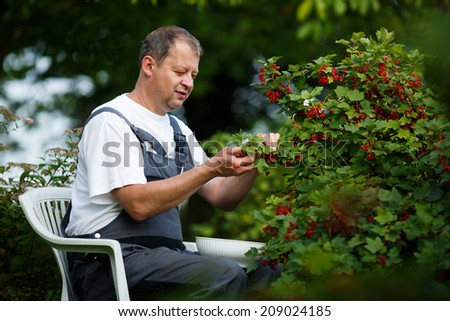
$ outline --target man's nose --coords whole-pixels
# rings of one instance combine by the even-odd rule
[[[194,84],[194,78],[191,76],[187,76],[183,78],[181,82],[181,85],[186,86],[184,87],[192,88]]]

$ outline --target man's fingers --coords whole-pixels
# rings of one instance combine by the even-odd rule
[[[260,133],[256,134],[260,137],[264,138],[264,145],[268,146],[273,150],[275,150],[278,144],[278,141],[280,137],[280,134],[278,133],[269,133],[265,134]]]

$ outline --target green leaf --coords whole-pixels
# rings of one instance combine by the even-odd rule
[[[365,247],[373,254],[378,253],[385,253],[387,249],[380,237],[376,237],[375,239],[370,238],[366,238],[367,245],[366,243]]]
[[[404,234],[405,233],[407,240],[413,240],[420,236],[422,233],[420,227],[415,224],[406,224],[403,229]]]
[[[386,232],[384,238],[386,241],[395,242],[402,237],[401,236],[400,232],[396,232],[390,231],[387,234]]]
[[[399,121],[391,120],[387,122],[386,127],[387,128],[398,129],[400,125],[399,126]]]
[[[429,184],[428,192],[427,194],[427,198],[428,202],[435,202],[440,200],[443,194],[443,190],[441,188],[438,184]]]
[[[259,250],[256,248],[251,247],[244,255],[250,261],[247,267],[247,271],[251,271],[256,269],[257,268],[259,264],[257,258],[259,254]]]
[[[268,168],[268,166],[265,160],[261,159],[259,159],[257,163],[257,168],[259,173],[264,173]]]
[[[334,6],[334,10],[337,15],[340,16],[345,14],[347,10],[347,6],[346,1],[342,0],[334,0],[333,2]]]
[[[353,248],[363,243],[363,242],[360,237],[361,236],[357,235],[355,236],[351,239],[350,240],[348,243],[348,247]]]
[[[269,57],[268,62],[269,64],[273,64],[277,62],[278,60],[282,58],[282,56],[275,56],[270,58]]]
[[[441,255],[440,251],[441,252],[434,242],[426,241],[424,241],[421,246],[419,251],[413,254],[417,257],[417,261],[422,264],[437,264],[439,263],[437,257],[438,259]]]
[[[345,114],[349,117],[347,118],[352,119],[354,117],[356,117],[360,114],[358,113],[353,109],[350,109],[346,111]]]
[[[340,102],[335,106],[342,109],[349,109],[350,107],[350,106],[347,102],[343,101],[341,102]]]
[[[388,150],[393,151],[399,151],[403,149],[404,147],[403,145],[396,143],[388,143],[385,145]],[[399,168],[399,170],[406,170],[404,169],[406,168],[403,167]]]
[[[345,126],[344,124],[344,127],[347,131],[351,132],[355,132],[359,131],[359,127],[354,124],[346,124]]]
[[[359,42],[365,46],[368,46],[366,47],[370,46],[370,39],[366,37],[363,37],[359,39]]]
[[[310,95],[313,97],[320,95],[322,93],[323,87],[316,87],[311,91]]]
[[[394,40],[395,33],[393,32],[388,32],[388,30],[386,28],[382,27],[381,29],[376,32],[377,39],[381,42],[385,43],[389,43]]]
[[[393,190],[388,190],[380,189],[378,195],[379,199],[384,202],[388,202],[401,203],[404,197],[394,186],[392,189]]]
[[[352,42],[358,42],[360,38],[364,37],[364,32],[354,32],[352,35],[352,39],[351,37]],[[356,2],[357,4],[357,1],[355,0],[351,2]],[[352,9],[354,9],[354,5],[350,7],[352,7]]]
[[[333,267],[333,257],[331,253],[325,252],[319,248],[314,248],[308,253],[304,257],[305,264],[311,274],[316,275],[320,275],[329,270]]]
[[[294,93],[293,94],[289,94],[289,99],[292,101],[298,101],[303,99],[302,95]]]
[[[376,210],[376,215],[374,218],[376,221],[383,225],[392,222],[397,219],[391,212],[389,208],[384,209],[378,208]]]
[[[345,87],[341,86],[337,86],[335,90],[335,92],[338,98],[346,97],[348,92],[348,89]]]
[[[401,129],[401,127],[398,131],[398,137],[407,139],[410,138],[411,134],[409,130]],[[389,123],[391,123],[390,121]]]
[[[430,204],[424,203],[416,203],[415,205],[416,213],[419,219],[423,222],[427,224],[428,224],[432,221],[433,217],[431,213],[431,208]]]
[[[393,247],[395,248],[390,249],[388,253],[388,264],[398,264],[402,262],[402,259],[399,254],[399,250],[397,247]]]
[[[262,222],[265,222],[271,219],[273,215],[265,213],[262,211],[256,211],[255,210],[254,215],[255,220]]]
[[[300,70],[300,65],[296,64],[289,64],[288,67],[288,71],[292,72],[296,72]]]
[[[303,21],[309,16],[312,10],[314,4],[313,0],[305,0],[307,1],[303,1],[297,8],[296,16],[298,20]]]
[[[360,101],[364,99],[364,93],[359,91],[355,89],[348,92],[348,96],[351,101]]]

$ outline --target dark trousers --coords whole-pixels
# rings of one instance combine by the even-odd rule
[[[281,274],[281,269],[273,270],[268,267],[260,266],[255,270],[248,273],[234,261],[206,256],[202,256],[195,252],[187,251],[173,250],[163,247],[151,249],[138,245],[121,243],[130,296],[131,300],[243,300],[248,297],[257,298],[259,294],[268,289],[270,284]],[[109,258],[103,255],[90,255],[74,260],[71,275],[79,300],[115,300],[115,292],[111,277]]]

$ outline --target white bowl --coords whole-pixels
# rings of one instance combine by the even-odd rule
[[[240,266],[245,267],[250,263],[249,259],[245,257],[245,253],[249,251],[253,247],[258,249],[266,245],[264,244],[266,243],[249,241],[226,239],[205,237],[196,237],[196,244],[198,252],[202,255],[211,256],[221,258],[229,259],[237,262]]]

